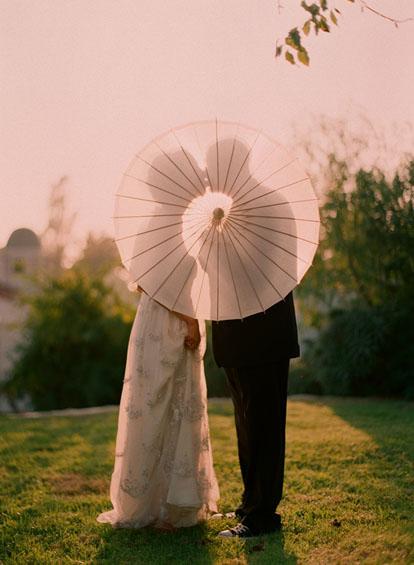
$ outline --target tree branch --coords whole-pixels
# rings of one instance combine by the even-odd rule
[[[398,24],[404,23],[410,21],[414,21],[414,18],[412,17],[401,19],[400,20],[386,15],[379,11],[373,8],[364,0],[359,0],[359,2],[362,8],[367,10],[382,18],[394,23],[395,26],[398,27]]]
[[[308,19],[300,26],[292,28],[282,42],[276,41],[275,52],[275,57],[277,58],[283,55],[288,62],[294,65],[299,62],[305,65],[309,65],[309,54],[302,42],[312,31],[318,36],[319,31],[330,33],[332,24],[338,26],[338,18],[341,14],[340,10],[332,6],[332,0],[321,0],[308,4],[306,0],[302,0],[301,6],[308,14]],[[360,6],[362,11],[366,10],[392,23],[398,28],[399,24],[414,21],[414,17],[399,19],[389,16],[374,8],[365,0],[346,0],[350,3]],[[277,5],[278,13],[283,8],[281,0],[277,0]]]

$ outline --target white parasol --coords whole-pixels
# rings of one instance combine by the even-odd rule
[[[123,263],[134,281],[156,300],[168,308],[192,317],[211,320],[238,319],[263,311],[284,298],[301,280],[311,264],[318,244],[319,230],[318,202],[309,178],[296,158],[266,134],[240,124],[217,120],[193,123],[170,130],[150,142],[135,156],[123,176],[115,201],[115,238]]]

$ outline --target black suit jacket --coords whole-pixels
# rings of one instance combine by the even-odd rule
[[[212,334],[213,352],[216,363],[222,367],[238,367],[272,362],[284,357],[292,358],[300,356],[296,319],[292,291],[284,299],[263,312],[249,316],[241,320],[226,320],[212,323]]]

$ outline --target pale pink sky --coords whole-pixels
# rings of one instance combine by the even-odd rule
[[[4,246],[12,229],[23,226],[39,231],[45,227],[50,186],[64,174],[68,175],[72,209],[79,210],[73,242],[80,243],[88,230],[111,232],[114,195],[122,173],[137,150],[153,136],[172,126],[199,119],[219,118],[238,121],[260,127],[281,141],[289,138],[292,124],[304,120],[310,112],[343,116],[351,105],[362,106],[374,121],[388,126],[394,122],[414,121],[414,23],[409,22],[396,29],[393,25],[342,0],[336,0],[336,6],[343,11],[339,28],[310,41],[311,67],[295,67],[274,59],[274,41],[305,18],[297,0],[282,0],[284,11],[279,16],[274,0],[44,0],[0,0],[1,22],[0,54],[1,74],[0,247]],[[371,5],[396,17],[414,16],[414,1],[371,0]]]

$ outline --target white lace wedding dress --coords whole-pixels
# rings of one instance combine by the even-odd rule
[[[177,527],[194,525],[216,511],[219,491],[213,465],[208,423],[206,389],[203,361],[206,346],[205,323],[200,321],[201,342],[197,351],[185,349],[183,344],[186,333],[186,323],[142,292],[129,340],[124,381],[119,410],[114,466],[110,487],[110,497],[113,509],[102,513],[97,517],[97,521],[110,523],[114,527],[140,528],[152,524],[167,522]]]

